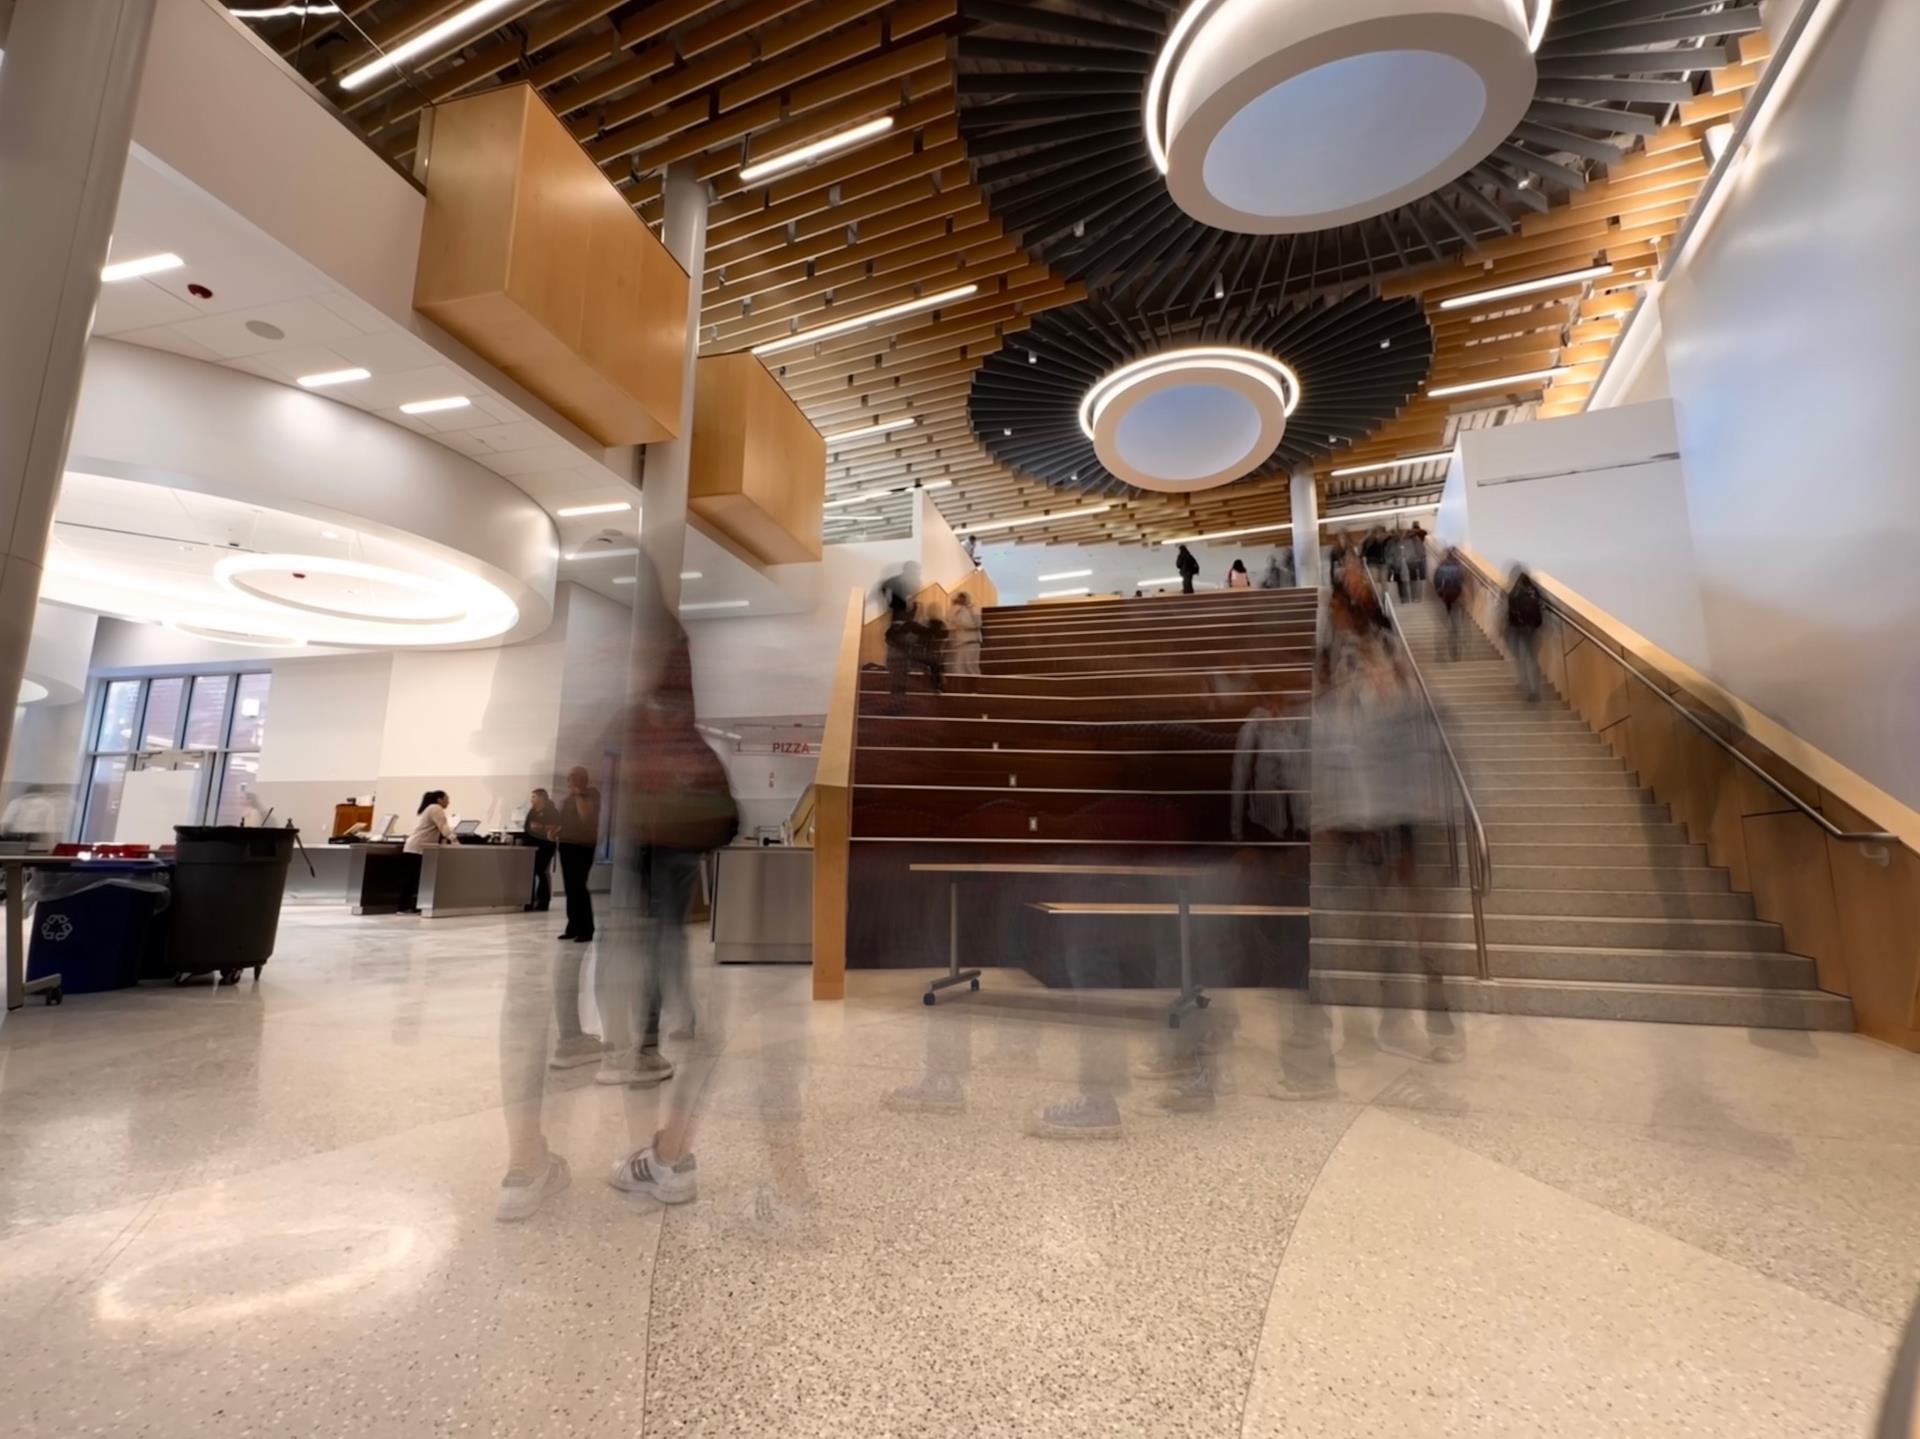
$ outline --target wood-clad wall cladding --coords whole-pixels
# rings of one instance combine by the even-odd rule
[[[820,559],[826,462],[826,442],[757,357],[743,352],[703,357],[697,364],[688,507],[761,562],[780,565]]]
[[[416,280],[415,307],[605,445],[643,444],[675,437],[684,378],[688,276],[532,88],[519,84],[443,105],[434,114],[426,166],[428,201]]]

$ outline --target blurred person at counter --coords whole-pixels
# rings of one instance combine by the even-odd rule
[[[529,808],[524,824],[525,833],[532,840],[535,851],[533,885],[530,901],[525,907],[526,912],[546,912],[550,907],[552,889],[551,870],[556,854],[556,843],[560,828],[561,812],[545,788],[536,787],[531,791]]]
[[[427,850],[442,845],[459,843],[449,811],[450,799],[446,791],[435,789],[424,792],[417,811],[416,824],[403,845],[403,854],[408,857],[406,877],[398,913],[417,914],[422,857]]]

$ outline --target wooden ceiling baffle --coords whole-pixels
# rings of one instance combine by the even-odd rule
[[[723,536],[764,564],[814,562],[821,558],[827,443],[757,357],[746,351],[705,356],[697,364],[688,507]]]
[[[428,201],[416,278],[414,307],[605,445],[645,444],[676,436],[681,399],[689,278],[533,88],[521,83],[438,106],[426,141]]]

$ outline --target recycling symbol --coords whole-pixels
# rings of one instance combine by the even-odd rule
[[[60,942],[70,938],[75,928],[69,917],[64,914],[56,913],[51,915],[42,923],[40,932],[42,937],[52,942]]]

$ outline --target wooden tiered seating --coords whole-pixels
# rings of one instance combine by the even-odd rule
[[[1315,598],[1311,591],[1256,591],[987,609],[980,678],[950,677],[941,695],[917,674],[904,696],[893,696],[884,669],[861,672],[852,767],[846,951],[848,967],[937,967],[948,962],[948,887],[913,864],[1196,866],[1207,872],[1192,888],[1195,978],[1209,985],[1304,985],[1306,973],[1309,852],[1304,837],[1270,833],[1243,817],[1248,796],[1235,794],[1235,749],[1251,722],[1269,747],[1295,750],[1288,768],[1306,788]],[[1175,906],[1111,878],[994,875],[970,884],[959,917],[959,944],[968,965],[1021,967],[1054,985],[1079,985],[1171,987],[1177,962]],[[1293,812],[1305,822],[1304,794]]]

